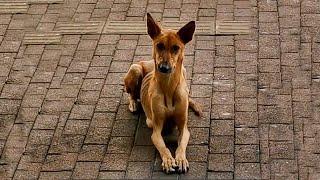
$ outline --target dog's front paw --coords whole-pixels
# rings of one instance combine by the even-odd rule
[[[178,173],[186,173],[189,169],[189,165],[188,160],[187,160],[185,155],[179,154],[177,154],[175,159],[178,166]]]
[[[163,171],[167,173],[167,174],[170,173],[175,172],[175,170],[177,167],[175,159],[171,156],[164,156],[162,159],[162,167]]]

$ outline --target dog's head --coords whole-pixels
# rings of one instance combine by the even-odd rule
[[[184,26],[178,31],[161,29],[160,27],[154,20],[148,12],[147,17],[147,27],[149,36],[153,39],[153,58],[155,62],[156,71],[166,74],[168,74],[174,71],[177,63],[182,63],[183,58],[184,54],[185,44],[192,40],[193,35],[195,30],[195,22],[191,21]]]

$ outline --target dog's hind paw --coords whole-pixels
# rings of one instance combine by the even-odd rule
[[[137,107],[137,102],[130,97],[129,98],[129,108],[130,112],[133,112],[131,113],[137,112],[138,108]]]

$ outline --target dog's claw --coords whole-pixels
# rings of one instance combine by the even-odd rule
[[[189,168],[189,164],[186,158],[176,158],[177,164],[178,162],[178,167],[177,172],[180,173],[184,173],[188,172]]]
[[[176,164],[175,159],[172,157],[168,158],[163,158],[162,167],[163,171],[168,174],[171,173],[175,172],[177,167],[179,167]]]

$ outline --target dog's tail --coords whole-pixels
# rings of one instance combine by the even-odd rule
[[[199,103],[198,103],[191,98],[189,96],[189,107],[194,111],[197,116],[201,117],[203,113],[202,114],[202,109]]]

